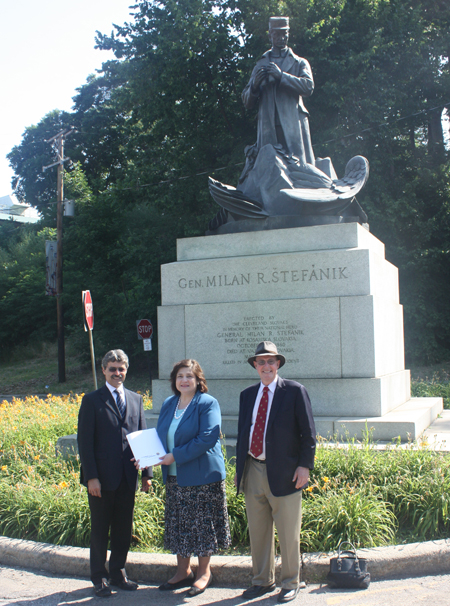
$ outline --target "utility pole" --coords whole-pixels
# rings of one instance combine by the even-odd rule
[[[65,363],[64,319],[62,296],[63,292],[63,248],[62,244],[63,232],[63,219],[64,193],[63,189],[64,179],[64,162],[69,159],[64,157],[64,142],[66,137],[72,133],[74,129],[66,131],[61,131],[50,139],[44,141],[51,144],[57,156],[57,161],[49,165],[43,167],[43,171],[57,165],[57,262],[56,271],[57,325],[58,353],[58,379],[60,383],[66,382]]]

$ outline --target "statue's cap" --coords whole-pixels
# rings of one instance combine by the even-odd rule
[[[289,29],[289,17],[285,17],[275,16],[274,17],[270,17],[269,22],[269,31],[280,29]]]

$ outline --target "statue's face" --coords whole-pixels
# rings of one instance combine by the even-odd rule
[[[287,46],[289,37],[289,29],[274,29],[269,32],[270,39],[274,48],[284,49]]]

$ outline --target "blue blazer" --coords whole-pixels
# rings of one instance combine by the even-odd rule
[[[225,466],[220,444],[221,418],[220,408],[217,400],[209,395],[197,392],[182,418],[175,433],[174,440],[175,444],[172,453],[175,459],[177,470],[177,483],[181,486],[195,486],[213,483],[225,479]],[[167,452],[167,435],[178,401],[178,396],[173,396],[166,399],[162,406],[157,425],[157,432]],[[168,465],[162,465],[163,482],[166,483],[168,472]]]

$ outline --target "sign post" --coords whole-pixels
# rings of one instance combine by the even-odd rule
[[[138,339],[143,341],[144,351],[152,351],[152,343],[153,327],[151,321],[147,319],[136,320]],[[150,386],[152,382],[152,378],[150,359],[149,360],[149,368]]]
[[[92,370],[95,389],[97,391],[97,379],[95,365],[95,357],[94,352],[93,337],[92,333],[94,325],[94,320],[93,305],[91,295],[89,290],[85,290],[87,291],[82,291],[82,300],[83,308],[84,324],[84,328],[89,334],[89,338]]]

